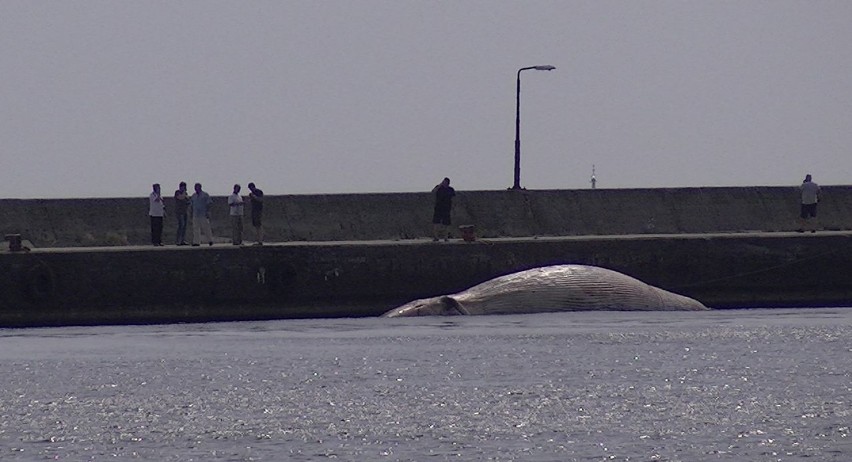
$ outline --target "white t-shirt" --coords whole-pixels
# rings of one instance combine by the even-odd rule
[[[243,216],[243,209],[244,209],[242,197],[238,193],[234,193],[228,197],[228,201],[230,212],[230,216]],[[232,204],[237,204],[239,205],[232,206]]]
[[[156,217],[163,217],[165,213],[165,206],[161,196],[153,192],[149,196],[149,216]]]

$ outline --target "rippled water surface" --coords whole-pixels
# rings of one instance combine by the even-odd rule
[[[694,313],[637,313],[607,312],[440,318],[311,320],[162,326],[0,330],[0,459],[5,460],[242,460],[583,460],[690,461],[713,460],[852,460],[852,309],[722,311]]]

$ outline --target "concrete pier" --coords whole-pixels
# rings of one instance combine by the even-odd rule
[[[543,265],[570,263],[598,265],[619,271],[659,287],[696,298],[714,308],[852,306],[852,192],[849,187],[827,187],[820,206],[821,231],[814,233],[796,233],[798,204],[795,188],[707,188],[662,190],[529,191],[460,192],[453,218],[457,224],[475,224],[477,241],[432,242],[428,237],[431,205],[429,194],[312,196],[270,196],[266,213],[268,234],[274,243],[263,246],[232,246],[221,237],[213,247],[150,247],[144,199],[0,201],[4,232],[20,234],[36,246],[31,252],[0,252],[0,327],[179,322],[377,315],[411,299],[455,292],[499,275]],[[217,236],[228,236],[224,209],[214,223]]]
[[[304,243],[256,246],[86,248],[38,250],[0,256],[0,269],[7,276],[0,281],[0,327],[96,324],[119,324],[377,315],[411,299],[455,292],[498,275],[542,265],[565,263],[593,264],[620,271],[657,286],[695,298],[714,308],[852,306],[852,232],[824,232],[815,234],[763,233],[485,239],[470,243],[460,241],[434,243],[428,240]]]

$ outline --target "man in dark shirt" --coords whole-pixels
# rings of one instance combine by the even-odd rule
[[[444,240],[448,241],[450,233],[449,228],[451,221],[452,198],[455,194],[454,188],[450,187],[450,178],[444,178],[442,182],[434,187],[432,191],[435,195],[435,201],[433,219],[433,240],[437,242],[442,235]]]
[[[252,223],[256,231],[256,241],[255,245],[263,245],[263,228],[262,223],[263,201],[263,191],[256,187],[253,182],[248,184],[248,187],[250,191],[249,197],[251,206],[251,215]]]
[[[188,219],[188,208],[190,204],[190,197],[187,191],[187,186],[185,182],[180,182],[179,189],[175,191],[174,195],[175,201],[175,211],[177,223],[176,245],[182,246],[189,245],[186,241],[186,234]]]

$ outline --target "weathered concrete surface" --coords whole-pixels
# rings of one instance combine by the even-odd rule
[[[826,232],[814,234],[764,233],[527,238],[436,243],[426,240],[310,243],[291,243],[258,247],[139,247],[52,249],[0,254],[0,327],[13,326],[167,322],[378,315],[411,299],[456,292],[502,274],[538,266],[568,263],[596,265],[622,272],[658,287],[695,298],[712,308],[835,306],[852,306],[852,232]]]
[[[797,228],[799,194],[797,187],[745,187],[741,188],[704,188],[520,191],[458,191],[453,212],[454,224],[475,224],[478,236],[485,237],[549,236],[766,231],[790,231]],[[425,237],[431,233],[432,196],[428,193],[398,193],[394,194],[355,194],[266,196],[265,217],[267,241],[317,241],[407,239]],[[146,195],[138,198],[110,199],[0,200],[0,232],[18,233],[39,247],[104,246],[145,244],[150,241]],[[820,224],[828,230],[852,230],[852,186],[824,186],[819,211]],[[226,197],[214,197],[213,228],[221,243],[230,236]],[[174,242],[175,219],[168,215],[165,221],[165,243]],[[245,234],[247,239],[253,238],[253,230],[247,225]],[[167,213],[174,210],[171,199],[167,199]]]

